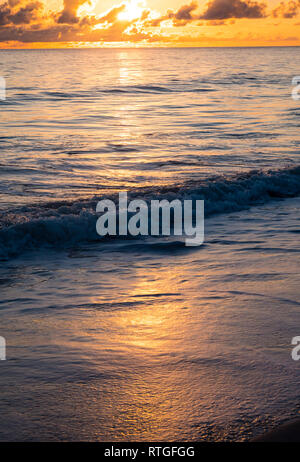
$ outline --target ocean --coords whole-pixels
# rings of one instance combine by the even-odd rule
[[[299,335],[299,224],[300,218],[299,101],[292,99],[292,78],[299,75],[300,47],[263,48],[97,49],[35,50],[1,50],[0,75],[7,80],[6,101],[0,101],[0,178],[0,335],[6,339],[6,361],[0,361],[0,441],[245,441],[300,414],[299,394],[300,364],[292,359],[292,338]],[[205,240],[203,246],[188,248],[176,236],[102,239],[96,232],[96,204],[102,198],[115,198],[119,192],[127,192],[132,199],[205,200]]]

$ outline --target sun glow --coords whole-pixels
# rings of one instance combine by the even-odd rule
[[[124,21],[131,21],[140,17],[142,13],[145,6],[145,2],[137,0],[131,0],[131,1],[127,3],[124,10],[118,14],[118,20]]]
[[[83,16],[88,14],[92,14],[94,12],[97,2],[97,0],[89,0],[89,1],[84,3],[80,6],[79,7],[77,12],[79,16]]]

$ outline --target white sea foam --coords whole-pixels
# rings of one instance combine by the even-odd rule
[[[0,255],[2,259],[17,255],[27,250],[47,247],[56,248],[64,248],[85,242],[101,240],[96,231],[96,207],[97,199],[87,200],[72,203],[53,203],[29,207],[22,207],[16,212],[8,214],[4,213],[1,218],[2,226],[0,233]],[[165,199],[172,200],[176,198],[183,200],[189,199],[205,201],[205,212],[207,217],[216,214],[233,212],[246,209],[254,205],[265,203],[269,201],[292,197],[300,194],[300,167],[293,167],[280,170],[264,171],[254,171],[228,178],[219,178],[212,180],[190,182],[183,186],[170,188],[151,188],[132,192],[130,196],[142,198],[147,201],[155,199]]]

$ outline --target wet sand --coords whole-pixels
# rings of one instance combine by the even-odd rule
[[[300,419],[297,419],[278,427],[272,431],[254,439],[253,442],[291,442],[289,443],[296,442],[300,443]]]

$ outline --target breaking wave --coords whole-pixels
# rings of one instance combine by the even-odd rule
[[[75,203],[65,202],[57,202],[23,207],[0,214],[0,258],[4,260],[29,250],[43,248],[66,248],[80,243],[100,241],[104,239],[97,235],[95,226],[97,218],[96,211],[96,203],[104,197],[96,197],[91,200],[80,200]],[[206,217],[216,214],[229,213],[246,209],[252,206],[263,204],[269,201],[293,197],[300,195],[300,166],[278,170],[260,171],[252,171],[230,177],[217,177],[213,179],[191,181],[185,184],[159,188],[146,188],[132,191],[128,193],[129,201],[136,197],[148,201],[155,199],[205,200],[205,211]]]

